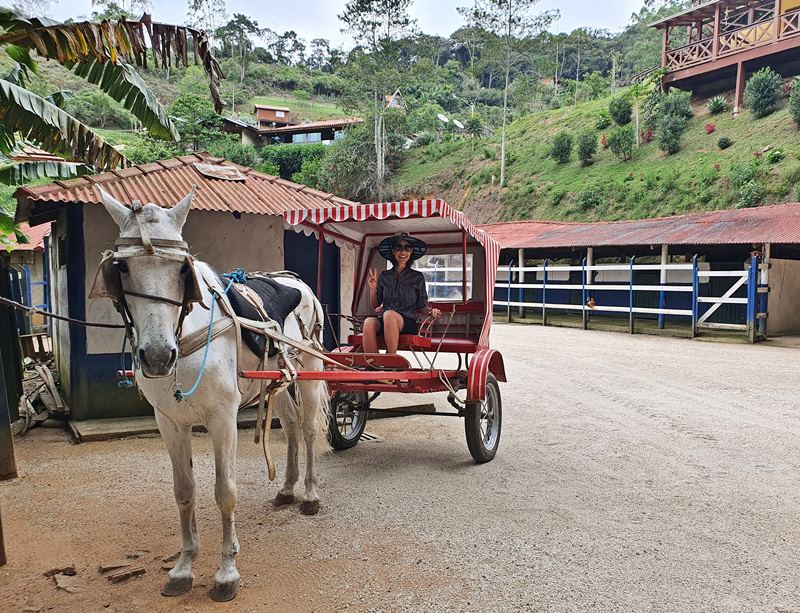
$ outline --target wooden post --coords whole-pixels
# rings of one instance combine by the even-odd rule
[[[583,297],[586,302],[592,295],[593,272],[591,268],[594,264],[593,251],[593,247],[588,247],[586,252],[585,265],[587,270],[585,275],[586,279],[586,285],[590,287],[587,291],[587,297]],[[585,315],[583,322],[584,329],[588,329],[589,319],[590,313],[587,312],[585,302],[583,312]]]
[[[769,276],[771,253],[771,243],[766,243],[763,248],[763,259],[762,257],[759,285],[757,292],[757,312],[758,336],[760,340],[765,340],[767,336],[768,308]]]
[[[717,4],[715,8],[714,20],[713,27],[713,31],[712,52],[713,60],[716,60],[718,56],[720,35],[720,4]]]
[[[781,0],[775,0],[774,5],[774,27],[773,40],[778,41],[781,37],[780,19],[781,17]]]
[[[736,115],[740,112],[743,104],[743,98],[745,85],[744,78],[744,65],[741,61],[737,63],[737,70],[736,85],[733,114]]]
[[[518,260],[520,264],[520,271],[518,277],[518,283],[521,284],[525,282],[525,272],[521,269],[524,267],[525,257],[525,252],[524,248],[518,248]],[[518,294],[520,303],[525,302],[524,297],[524,288],[519,288]],[[525,312],[524,307],[521,303],[518,309],[518,314],[520,318],[524,318]]]
[[[4,566],[7,562],[5,550],[3,531],[2,524],[2,518],[0,514],[0,567]]]
[[[663,287],[667,282],[667,271],[666,266],[669,262],[668,245],[664,244],[661,250],[661,262],[662,268],[660,271],[660,285]],[[666,309],[666,292],[662,289],[659,293],[659,309]],[[665,325],[665,315],[662,313],[658,313],[658,325],[659,329],[664,329]]]
[[[667,68],[667,54],[669,42],[669,36],[670,28],[669,24],[666,24],[663,30],[662,49],[662,68]]]

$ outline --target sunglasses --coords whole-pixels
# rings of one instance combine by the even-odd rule
[[[406,244],[395,244],[393,247],[393,251],[396,252],[411,252],[414,250],[413,249],[412,245]]]

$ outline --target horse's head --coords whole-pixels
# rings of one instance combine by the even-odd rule
[[[90,294],[90,298],[103,296],[112,299],[128,325],[133,328],[133,350],[144,375],[148,377],[164,377],[173,374],[178,356],[178,336],[183,318],[190,309],[193,302],[202,300],[192,258],[182,237],[182,230],[190,208],[194,189],[172,208],[164,208],[153,203],[142,205],[135,201],[130,209],[100,189],[103,205],[121,230],[114,251],[105,254]]]

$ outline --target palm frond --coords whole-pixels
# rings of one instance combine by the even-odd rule
[[[119,102],[137,118],[149,132],[151,136],[168,140],[178,141],[180,137],[172,121],[152,90],[131,65],[123,62],[113,63],[94,60],[76,64],[65,63],[66,68],[71,68],[75,74],[100,87],[100,89]]]
[[[9,81],[0,80],[0,152],[11,152],[16,141],[15,133],[20,134],[23,138],[34,142],[45,150],[66,155],[75,160],[79,160],[103,170],[108,170],[118,167],[124,160],[122,154],[89,128],[54,104],[35,94]]]
[[[133,21],[122,19],[116,22],[106,20],[99,22],[56,23],[49,20],[23,17],[11,9],[0,7],[0,44],[9,44],[24,51],[35,49],[38,55],[65,64],[81,64],[94,62],[101,64],[129,64],[146,68],[150,50],[155,66],[189,65],[190,39],[194,62],[202,65],[209,79],[211,96],[218,113],[222,110],[223,104],[219,91],[220,67],[211,50],[207,33],[190,27],[153,23],[149,15],[144,15],[141,20]],[[24,55],[17,61],[25,65],[28,60]]]
[[[46,160],[48,161],[34,161],[18,163],[11,163],[4,165],[0,165],[0,183],[11,185],[21,185],[40,178],[57,179],[69,179],[93,173],[93,169],[88,165],[80,163]]]

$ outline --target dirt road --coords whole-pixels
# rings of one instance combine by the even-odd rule
[[[168,458],[158,437],[72,446],[61,433],[39,429],[18,443],[19,480],[0,485],[0,501],[11,564],[0,570],[1,610],[113,611],[198,610],[243,611],[698,611],[800,611],[800,406],[797,350],[766,346],[727,345],[577,330],[499,325],[495,342],[504,353],[511,382],[502,386],[505,413],[500,453],[492,463],[478,467],[470,461],[460,419],[417,417],[370,422],[367,430],[381,438],[320,461],[323,511],[317,517],[302,517],[296,507],[274,511],[269,503],[279,487],[266,481],[263,461],[249,431],[240,433],[238,526],[243,586],[235,603],[216,605],[206,595],[216,568],[220,529],[214,501],[210,441],[204,434],[194,438],[201,544],[193,592],[171,601],[157,595],[165,577],[161,559],[179,549],[179,532]],[[110,584],[96,568],[137,552],[147,574],[122,584]],[[58,590],[43,572],[69,563],[77,566],[76,594]],[[284,449],[281,433],[273,432],[274,451],[279,458]]]

